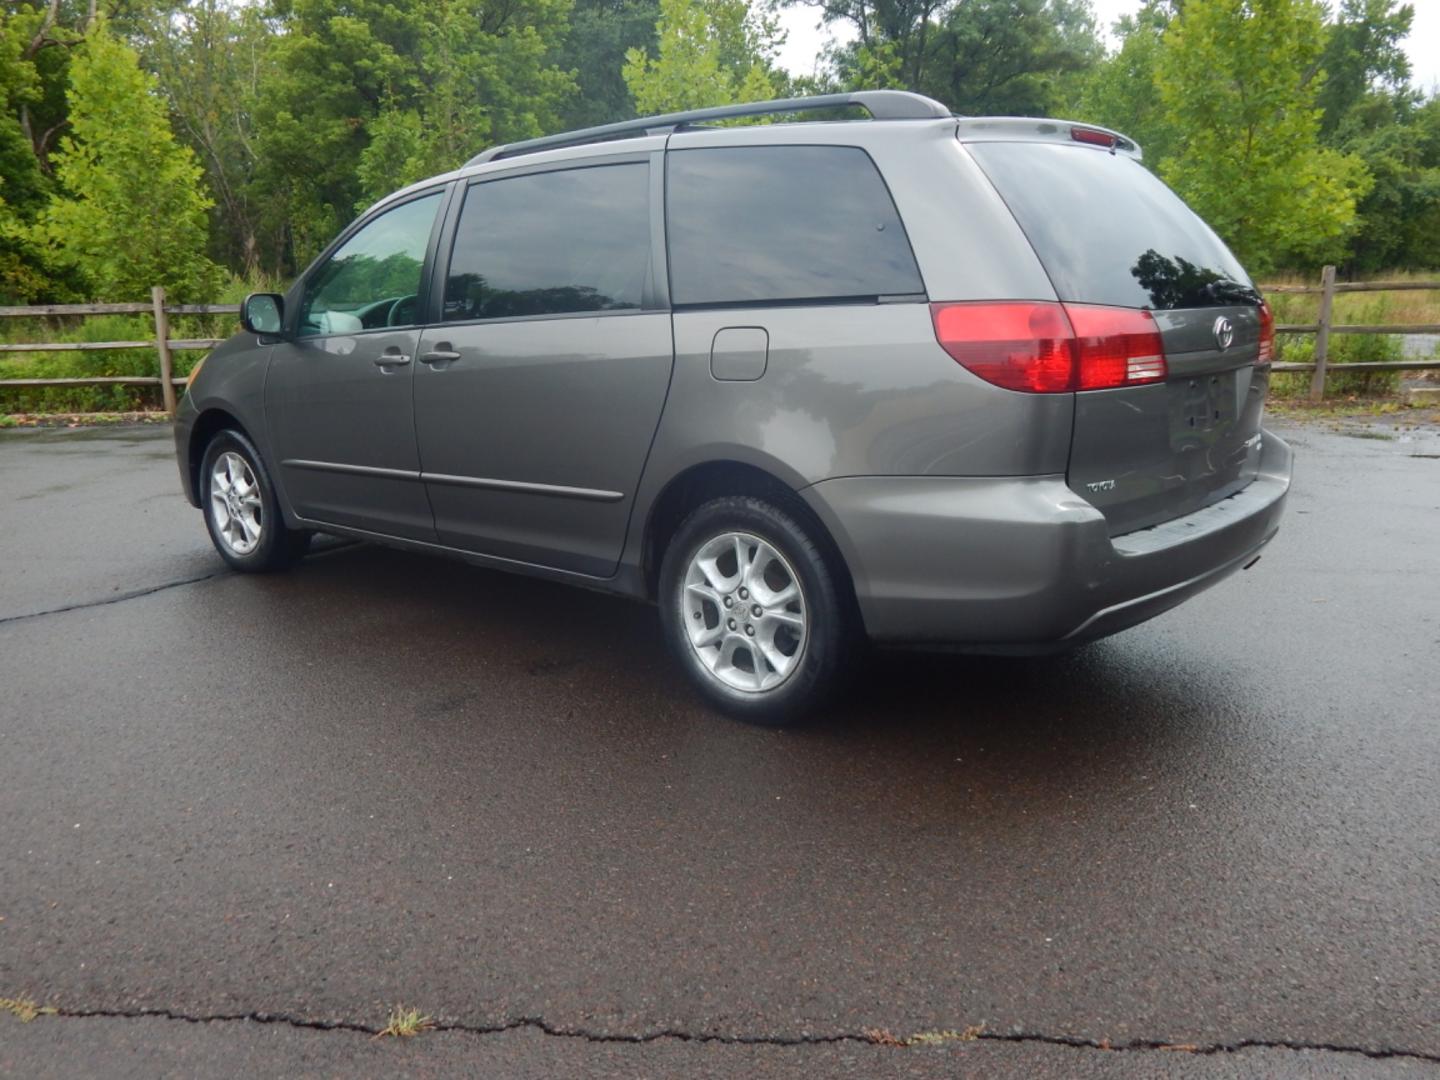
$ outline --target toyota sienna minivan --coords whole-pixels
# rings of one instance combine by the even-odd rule
[[[1290,448],[1260,425],[1275,340],[1271,310],[1218,236],[1141,163],[1139,147],[1118,132],[1059,120],[961,117],[917,94],[877,91],[736,106],[655,117],[491,148],[459,169],[398,191],[365,212],[281,295],[248,296],[240,333],[211,353],[189,383],[174,429],[181,477],[222,558],[239,571],[275,570],[300,557],[317,530],[652,600],[678,662],[708,700],[753,722],[779,723],[813,710],[838,687],[863,641],[997,654],[1056,653],[1152,618],[1256,559],[1277,528],[1292,471]],[[715,126],[709,122],[765,114],[792,122]]]

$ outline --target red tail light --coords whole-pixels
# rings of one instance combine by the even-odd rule
[[[1055,303],[989,303],[981,304],[931,304],[938,341],[954,359],[981,378],[1006,388],[1031,392],[1060,392],[1072,389],[1074,366],[1071,328],[1062,306]]]
[[[1012,390],[1049,393],[1111,388],[1162,381],[1168,374],[1160,333],[1151,314],[1145,310],[1040,302],[931,304],[938,343],[963,367],[987,381]]]
[[[1273,312],[1267,301],[1262,301],[1259,308],[1260,331],[1259,336],[1259,347],[1256,359],[1256,364],[1269,364],[1273,362],[1275,341],[1275,324]]]

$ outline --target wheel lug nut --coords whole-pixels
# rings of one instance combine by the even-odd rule
[[[733,631],[737,628],[737,624],[734,619],[730,619],[727,624],[729,629]]]
[[[739,589],[739,597],[743,600],[748,598],[749,594],[747,589],[743,587]]]
[[[755,630],[753,626],[747,623],[745,629],[746,635],[753,637],[755,634]]]
[[[733,604],[733,599],[728,595],[723,598],[723,603],[726,608],[730,608]]]
[[[752,613],[754,617],[758,618],[762,616],[763,610],[759,604],[752,606]]]

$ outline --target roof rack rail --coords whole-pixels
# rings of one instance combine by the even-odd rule
[[[906,91],[873,90],[756,102],[700,109],[629,120],[491,147],[466,162],[465,168],[487,162],[546,150],[673,131],[708,121],[847,107],[863,107],[875,120],[897,120],[950,118],[953,114],[945,105],[927,97]]]

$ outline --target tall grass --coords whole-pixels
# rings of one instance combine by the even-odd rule
[[[1440,290],[1414,290],[1388,293],[1340,293],[1335,296],[1333,309],[1335,322],[1353,324],[1372,321],[1361,317],[1367,304],[1381,296],[1386,302],[1387,321],[1399,324],[1440,324]],[[1317,321],[1320,296],[1316,294],[1267,294],[1280,322],[1304,323]],[[1440,282],[1440,270],[1412,270],[1408,271],[1388,271],[1346,280],[1398,282]],[[1280,274],[1268,279],[1261,287],[1263,292],[1269,284],[1319,286],[1319,275]]]

